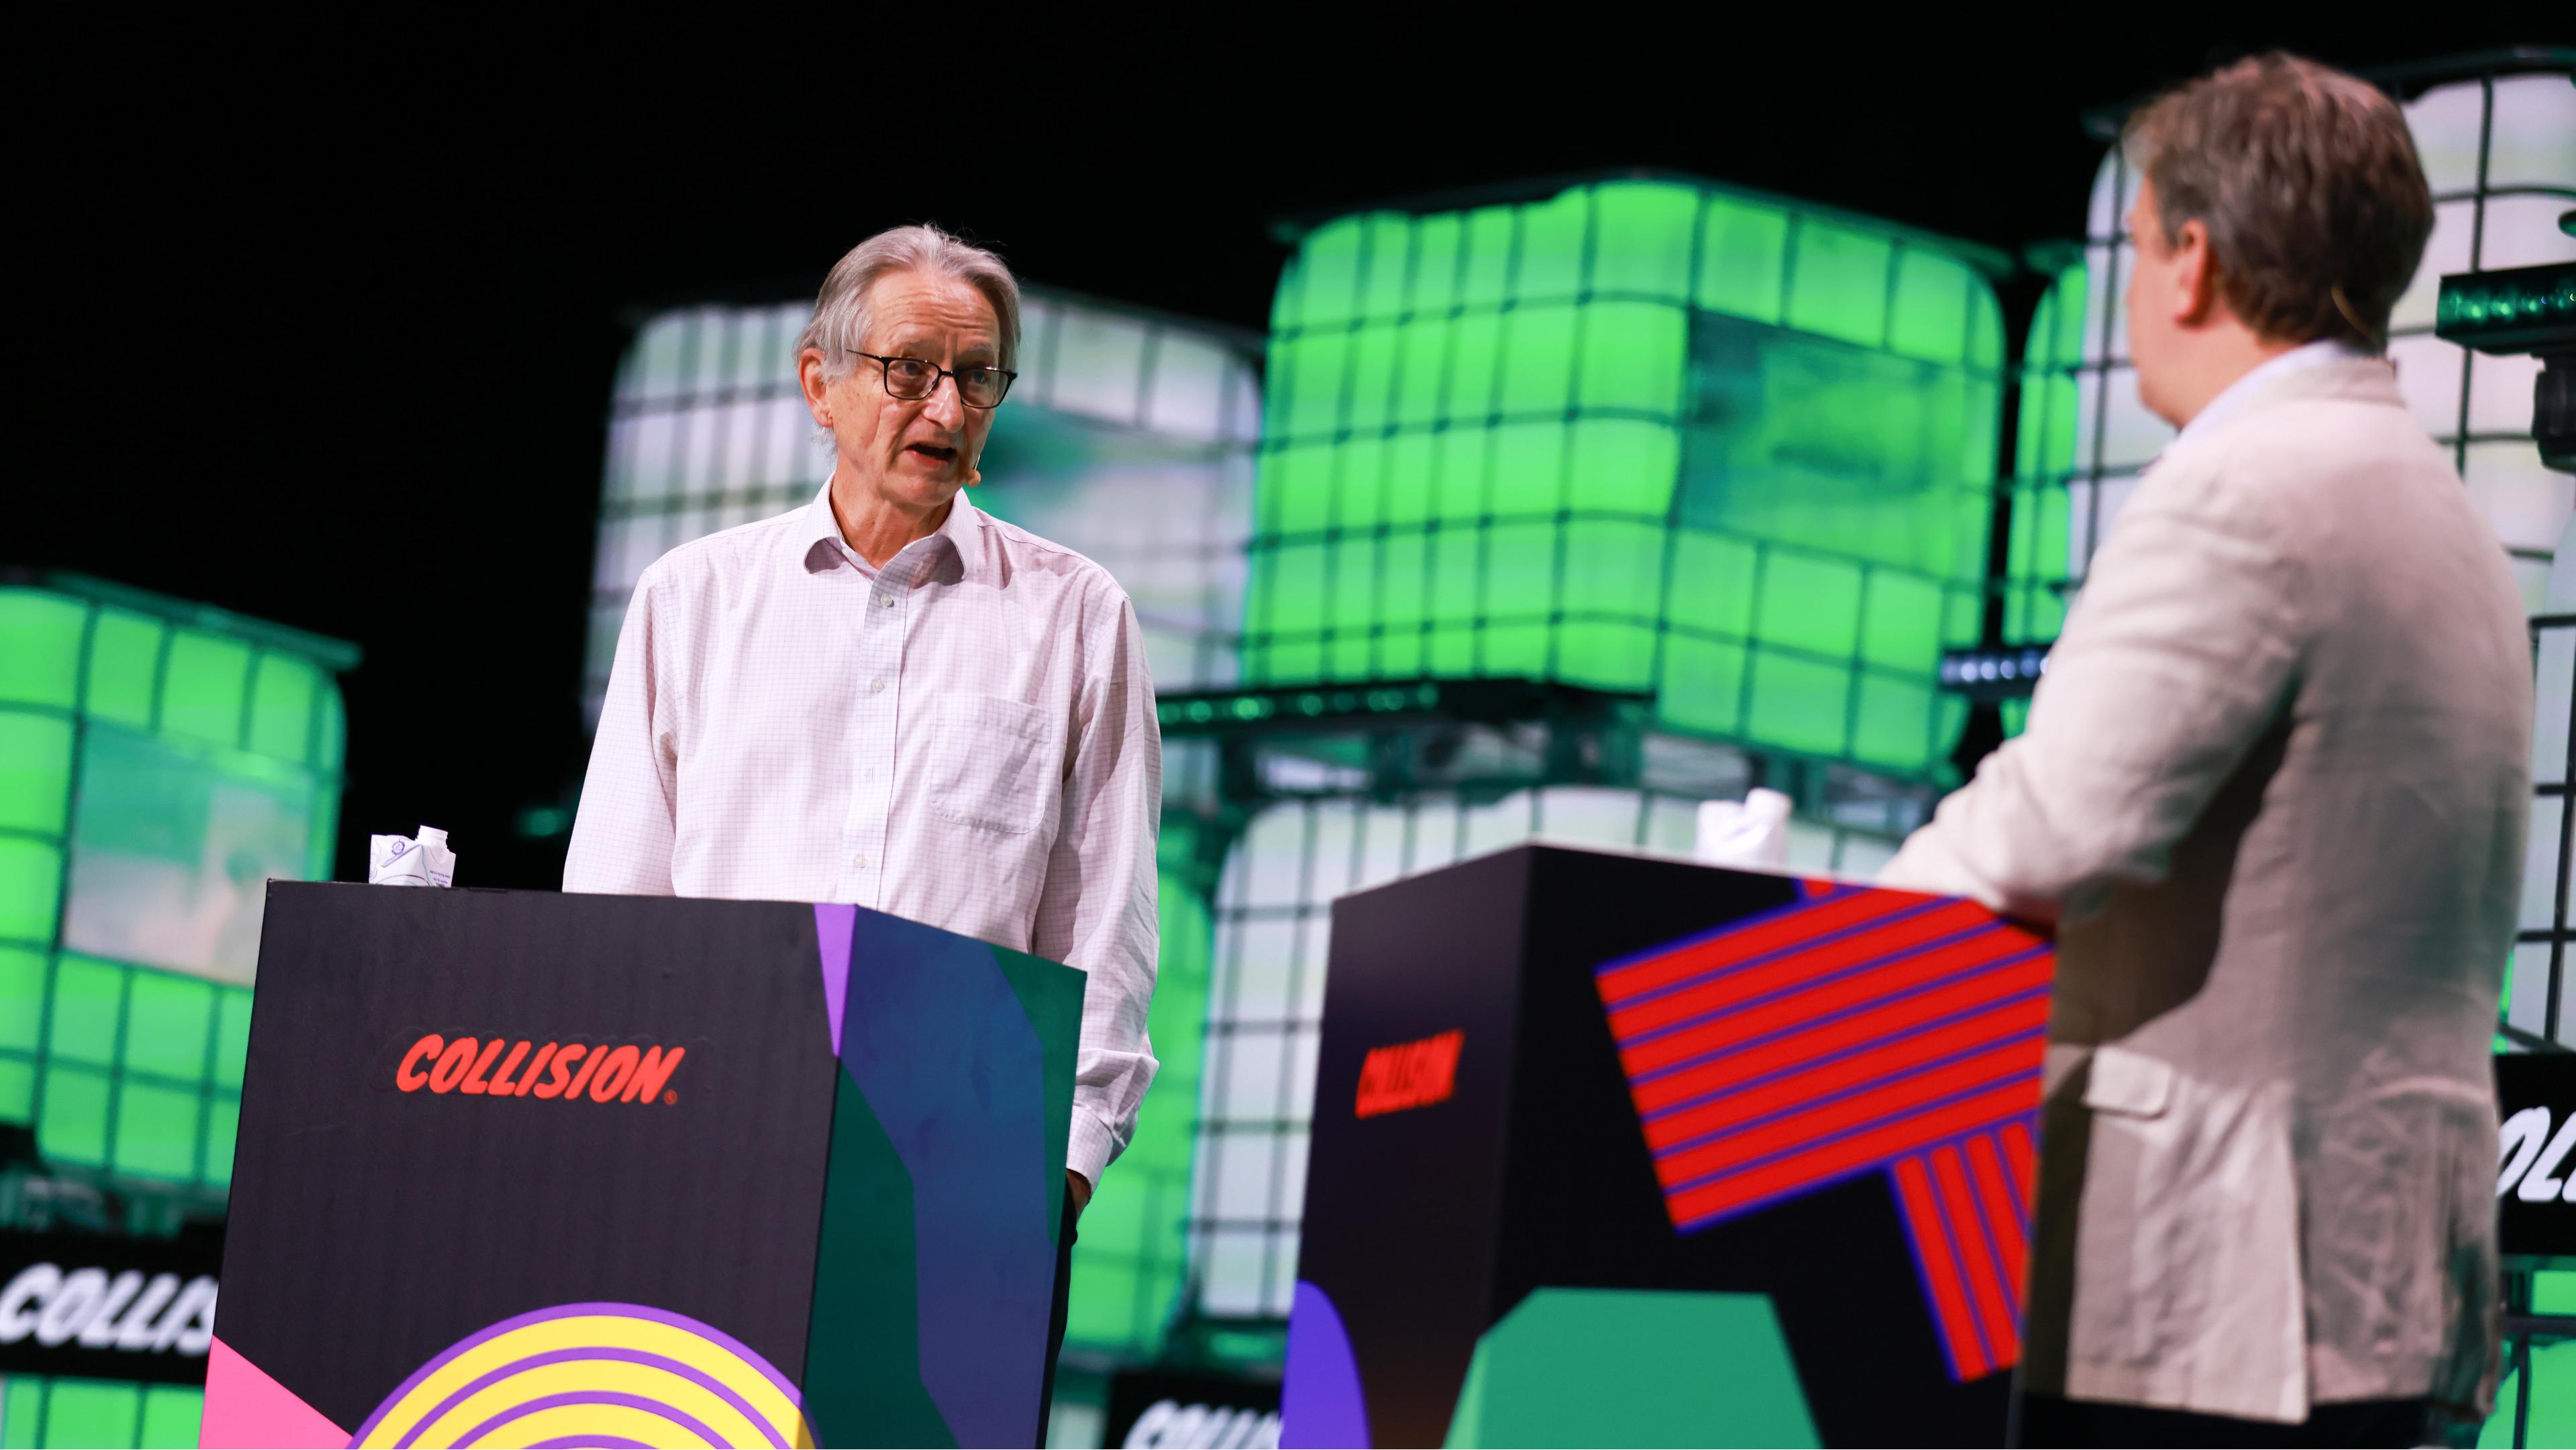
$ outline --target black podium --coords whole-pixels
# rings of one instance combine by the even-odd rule
[[[1285,1445],[1594,1444],[1999,1444],[2018,1337],[2052,945],[1965,901],[1535,845],[1506,851],[1336,902],[1283,1415]]]
[[[592,1445],[1033,1444],[1038,1425],[1083,979],[1075,970],[850,906],[273,883],[263,935],[203,1436],[206,1445]]]

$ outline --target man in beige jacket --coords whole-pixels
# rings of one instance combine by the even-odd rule
[[[2522,610],[2499,543],[2402,401],[2381,350],[2390,309],[2416,269],[2434,213],[2402,113],[2364,82],[2277,54],[2243,62],[2183,87],[2138,113],[2123,140],[2144,181],[2128,222],[2138,253],[2125,304],[2142,401],[2183,432],[2142,480],[2091,566],[2022,735],[1995,752],[1885,869],[1885,884],[1967,895],[2014,914],[2058,922],[2060,951],[2025,1357],[2024,1443],[2419,1444],[2430,1411],[2483,1415],[2495,1393],[2499,1283],[2492,1190],[2498,1131],[2488,1051],[2514,919],[2526,813],[2530,667]]]

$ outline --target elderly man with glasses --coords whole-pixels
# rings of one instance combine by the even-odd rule
[[[1157,1068],[1145,1031],[1158,951],[1155,851],[1160,799],[1160,741],[1138,620],[1125,592],[1095,562],[980,512],[964,495],[1014,373],[1020,310],[1018,287],[1000,258],[928,226],[889,230],[852,249],[828,275],[798,349],[805,403],[836,452],[831,476],[804,508],[682,545],[643,573],[623,627],[565,870],[566,891],[855,903],[1072,965],[1088,973],[1068,1155],[1068,1229],[1108,1162],[1130,1141],[1137,1107]],[[1062,1334],[1064,1267],[1059,1265],[1055,1335]]]

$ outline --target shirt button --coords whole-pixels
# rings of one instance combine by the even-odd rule
[[[856,869],[865,870],[868,866],[868,858],[865,853],[855,853],[852,857],[852,864]]]
[[[890,594],[878,596],[878,602],[881,607],[890,608],[895,605],[895,598]]]
[[[871,694],[882,693],[886,683],[881,677],[872,681],[869,688]]]

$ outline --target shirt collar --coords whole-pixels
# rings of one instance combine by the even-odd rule
[[[2318,339],[2273,357],[2241,376],[2201,409],[2177,435],[2176,443],[2213,432],[2273,383],[2286,376],[2343,361],[2372,356],[2347,342],[2339,339]]]
[[[869,576],[879,572],[845,542],[830,500],[831,479],[829,475],[804,510],[792,540],[808,570],[817,568],[818,551],[832,550]],[[943,524],[926,539],[907,546],[907,550],[927,548],[938,559],[954,560],[957,579],[973,578],[979,553],[977,533],[982,515],[960,489]]]

